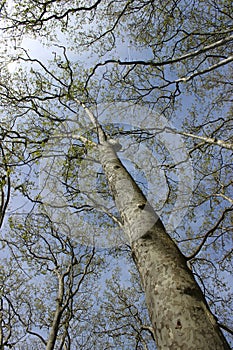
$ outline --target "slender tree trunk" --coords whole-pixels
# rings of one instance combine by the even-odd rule
[[[112,143],[101,138],[99,148],[99,156],[118,210],[122,219],[125,232],[129,239],[131,245],[133,257],[140,274],[146,297],[146,301],[155,335],[158,349],[163,350],[215,350],[230,349],[213,315],[210,311],[203,294],[187,265],[185,258],[171,238],[166,232],[162,223],[131,176],[124,167],[118,158],[116,152],[117,148]]]
[[[62,315],[62,311],[61,307],[57,304],[56,310],[55,312],[53,321],[49,336],[46,347],[46,350],[52,350],[54,349],[57,338],[58,330],[59,330],[60,320]]]
[[[62,306],[64,294],[64,285],[63,276],[60,276],[57,272],[58,278],[58,290],[56,302],[56,308],[53,319],[52,325],[50,330],[49,337],[47,343],[46,350],[52,350],[54,349],[57,338],[60,322],[62,316],[63,310],[64,310]]]
[[[1,297],[0,302],[0,350],[4,350],[4,341],[3,326],[3,312],[2,314],[3,306],[3,301]]]

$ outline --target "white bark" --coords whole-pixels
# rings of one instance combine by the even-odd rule
[[[176,133],[184,136],[191,137],[191,138],[200,140],[204,142],[205,143],[211,144],[213,145],[217,145],[224,148],[231,150],[233,150],[233,143],[227,142],[223,140],[209,137],[204,136],[196,135],[189,133],[175,130],[169,129],[167,129],[175,133],[176,135]]]
[[[230,56],[226,59],[222,60],[219,62],[213,65],[208,67],[208,68],[198,71],[186,77],[183,77],[174,81],[177,83],[181,82],[185,82],[185,83],[189,81],[195,77],[198,76],[205,74],[222,66],[227,64],[232,61],[233,61],[233,56]]]

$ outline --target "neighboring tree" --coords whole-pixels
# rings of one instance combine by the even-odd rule
[[[110,342],[119,348],[146,349],[154,349],[155,345],[154,332],[149,319],[144,300],[144,291],[142,290],[139,277],[134,265],[132,263],[128,265],[130,269],[129,278],[122,279],[123,274],[118,267],[112,275],[111,278],[106,281],[107,287],[104,292],[104,297],[100,305],[99,311],[96,316],[92,334],[102,338],[101,343]],[[125,255],[119,254],[124,262]],[[130,253],[128,257],[131,259]]]
[[[2,308],[1,339],[2,349],[13,347],[17,349],[22,347],[29,348],[33,347],[50,349],[68,349],[72,348],[74,332],[77,340],[84,337],[94,302],[91,293],[97,275],[100,271],[102,258],[95,254],[95,249],[80,246],[57,228],[55,224],[51,222],[47,216],[38,213],[27,217],[23,222],[11,222],[11,232],[2,241],[9,249],[13,257],[4,261],[8,263],[2,272],[2,281],[1,292]],[[76,323],[78,323],[80,332],[76,333]]]
[[[4,149],[1,144],[0,149],[1,147],[1,158],[2,162],[1,167],[0,187],[1,191],[0,213],[0,228],[2,227],[7,208],[10,198],[11,183],[10,178],[10,170],[7,164],[7,162]]]
[[[231,45],[233,40],[232,5],[231,1],[144,1],[90,2],[80,1],[18,1],[14,0],[10,9],[5,1],[0,8],[4,19],[2,26],[3,39],[10,45],[7,35],[11,37],[14,47],[2,55],[1,100],[1,114],[11,124],[3,133],[15,153],[16,145],[22,144],[21,156],[11,163],[10,168],[15,170],[28,164],[25,170],[27,181],[14,177],[14,189],[30,201],[29,216],[35,220],[37,213],[37,204],[46,205],[40,191],[29,182],[36,176],[33,172],[37,160],[44,158],[46,152],[51,151],[56,136],[63,147],[48,155],[53,159],[56,152],[64,158],[57,163],[58,171],[52,175],[68,198],[65,206],[77,215],[77,222],[88,220],[110,232],[106,227],[119,224],[128,238],[133,257],[140,274],[157,345],[161,349],[178,348],[229,349],[218,325],[229,332],[230,312],[232,299],[225,283],[230,271],[232,241],[231,236],[231,220],[232,204],[230,175],[232,171],[231,108],[232,83],[230,79],[232,69],[229,64],[232,60]],[[168,235],[165,229],[167,216],[172,212],[178,186],[177,173],[179,169],[178,159],[171,159],[165,146],[155,138],[165,131],[159,124],[149,130],[141,128],[125,129],[109,116],[109,125],[102,125],[97,117],[100,103],[126,101],[131,104],[147,106],[166,117],[175,126],[169,129],[170,133],[183,135],[187,141],[187,148],[192,161],[195,175],[193,199],[189,202],[184,201],[184,206],[189,208],[185,219],[179,227]],[[121,145],[118,141],[119,136],[150,148],[164,170],[166,179],[167,197],[163,204],[164,210],[160,220],[137,184],[118,157]],[[120,217],[112,204],[106,207],[96,202],[90,192],[80,189],[79,170],[85,162],[98,160],[91,153],[96,148]],[[25,40],[30,35],[43,42],[54,52],[47,58],[35,57],[25,48]],[[9,164],[3,147],[4,171],[2,187],[2,218],[9,200]],[[98,193],[109,199],[110,194],[104,181],[98,181]],[[18,226],[12,222],[10,227],[22,239],[24,224]],[[15,74],[7,73],[6,66],[11,61],[19,66]],[[130,341],[140,334],[139,319],[135,319],[138,323]],[[52,347],[56,338],[60,339],[55,330],[54,337],[50,336]],[[64,125],[75,123],[75,128],[62,129]],[[118,296],[127,295],[127,290],[118,292]],[[43,244],[51,244],[46,235]],[[22,249],[19,240],[15,248]],[[86,182],[94,175],[89,172]],[[129,295],[125,300],[127,306],[130,302]],[[210,309],[218,316],[219,320],[214,317]],[[52,217],[51,226],[57,221]],[[155,165],[151,164],[151,171],[155,170]],[[199,281],[202,291],[193,277]],[[82,117],[82,108],[87,113]],[[57,280],[62,280],[62,271]],[[59,319],[59,304],[56,312]],[[93,57],[87,60],[89,52]],[[64,171],[59,173],[59,165]],[[63,236],[59,234],[57,238],[61,240]]]

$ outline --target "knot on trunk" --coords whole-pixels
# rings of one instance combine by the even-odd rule
[[[119,152],[117,151],[121,150],[122,147],[118,140],[112,139],[108,139],[107,141],[113,148],[115,152]]]

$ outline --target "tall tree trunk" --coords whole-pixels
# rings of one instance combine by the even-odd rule
[[[155,335],[158,349],[187,350],[221,350],[230,348],[206,302],[204,296],[186,262],[185,258],[171,238],[166,232],[162,223],[131,176],[120,162],[116,153],[117,149],[113,144],[112,140],[108,141],[101,138],[99,148],[99,156],[118,210],[122,219],[125,232],[129,239],[131,245],[133,257],[140,274],[146,297],[146,301]]]
[[[56,308],[54,313],[53,320],[48,339],[46,347],[46,350],[53,350],[56,342],[59,329],[60,322],[61,320],[62,314],[64,310],[63,306],[62,306],[64,294],[64,284],[63,275],[58,275],[60,274],[56,271],[55,271],[58,277],[58,289],[56,303]]]
[[[3,301],[1,297],[0,299],[0,350],[4,350],[4,341],[3,326],[3,311],[2,313],[3,307]]]

